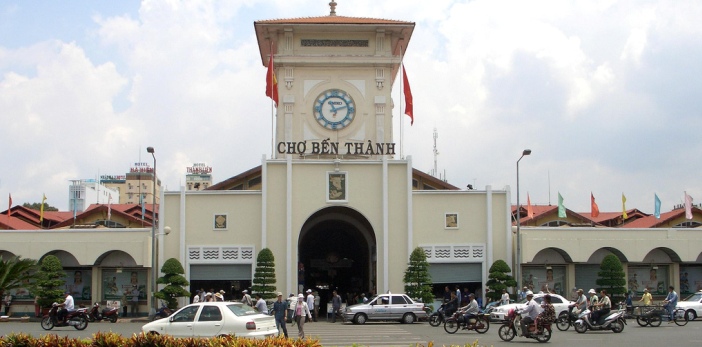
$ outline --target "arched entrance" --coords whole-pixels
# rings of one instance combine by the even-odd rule
[[[374,231],[367,219],[358,212],[348,207],[330,207],[321,210],[310,216],[301,229],[298,246],[299,264],[304,268],[304,272],[299,272],[298,284],[302,285],[304,289],[315,288],[319,291],[322,298],[327,297],[332,289],[337,289],[342,296],[347,295],[351,297],[355,294],[375,292],[377,275],[376,254],[377,245]]]

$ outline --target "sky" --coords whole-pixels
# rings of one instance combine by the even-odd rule
[[[414,126],[400,115],[400,79],[393,85],[393,120],[395,141],[417,169],[429,173],[434,167],[434,132],[436,128],[437,166],[442,178],[461,189],[470,184],[478,189],[511,187],[513,204],[516,200],[517,162],[525,148],[533,152],[519,161],[520,199],[524,205],[528,194],[532,205],[557,204],[559,192],[567,209],[589,213],[591,192],[601,211],[622,211],[622,193],[627,197],[626,207],[654,213],[654,193],[661,199],[663,213],[684,202],[684,191],[702,203],[702,135],[702,2],[696,0],[570,1],[337,0],[337,15],[401,20],[417,23],[404,58],[414,100]],[[67,211],[69,180],[124,174],[137,162],[154,162],[146,147],[154,146],[159,179],[172,192],[184,184],[186,167],[201,161],[212,167],[215,184],[261,164],[262,157],[270,158],[270,100],[265,95],[265,68],[260,59],[253,24],[257,20],[329,15],[328,0],[177,1],[173,0],[70,1],[0,0],[0,141],[4,164],[0,166],[0,196],[12,195],[13,205],[40,201],[44,193],[49,204]]]

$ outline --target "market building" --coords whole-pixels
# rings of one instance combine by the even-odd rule
[[[693,222],[685,224],[673,210],[663,223],[642,225],[651,217],[641,213],[630,225],[613,217],[603,220],[569,211],[567,218],[560,218],[548,207],[529,217],[523,207],[513,208],[510,187],[463,189],[413,168],[412,157],[402,155],[392,130],[403,123],[403,100],[393,100],[391,91],[402,86],[401,64],[415,27],[414,22],[339,16],[332,0],[329,16],[255,21],[254,25],[262,67],[273,65],[268,94],[277,99],[270,156],[265,155],[249,170],[213,185],[210,180],[211,167],[194,164],[191,180],[177,191],[158,191],[153,205],[155,173],[141,162],[133,174],[137,183],[120,190],[120,198],[133,199],[127,204],[92,206],[76,216],[71,212],[46,213],[41,222],[37,212],[17,205],[0,217],[0,257],[19,256],[40,260],[48,254],[59,256],[67,273],[67,288],[76,293],[78,303],[89,305],[94,301],[118,300],[136,285],[139,291],[140,312],[145,315],[151,306],[153,265],[174,257],[183,264],[191,289],[224,290],[226,299],[238,299],[242,290],[251,287],[258,253],[266,247],[275,255],[276,288],[283,293],[296,293],[312,287],[322,294],[335,287],[344,293],[404,292],[403,276],[412,250],[421,246],[429,262],[435,293],[439,298],[444,286],[459,286],[482,296],[490,265],[500,258],[515,268],[521,264],[515,253],[514,214],[520,213],[522,281],[539,289],[544,285],[567,296],[573,287],[596,288],[594,275],[602,257],[615,253],[625,265],[629,280],[637,277],[637,287],[687,284],[690,288],[702,285],[702,212],[695,208]],[[13,312],[33,312],[32,293],[17,290]],[[115,184],[127,184],[133,175],[127,174]]]

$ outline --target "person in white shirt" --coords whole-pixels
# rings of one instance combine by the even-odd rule
[[[502,290],[501,303],[499,304],[504,305],[510,304],[509,303],[510,299],[509,295],[505,289]]]
[[[298,327],[298,336],[301,340],[305,338],[304,328],[305,318],[306,317],[311,319],[312,317],[308,306],[304,299],[304,295],[300,293],[298,296],[298,299],[294,309],[294,320]]]
[[[257,301],[255,305],[256,310],[260,313],[264,314],[268,314],[268,310],[267,305],[265,301],[262,297],[261,294],[257,293],[256,295]]]
[[[307,293],[306,300],[307,305],[312,311],[314,307],[314,296],[311,289],[309,289],[305,292]],[[315,316],[314,315],[312,319],[309,320],[317,321],[317,317]]]
[[[533,292],[527,290],[526,295],[527,300],[526,307],[519,312],[522,316],[521,324],[522,332],[522,336],[529,336],[528,327],[530,323],[534,322],[540,312],[540,308],[538,303],[533,300]]]
[[[63,321],[68,313],[71,312],[75,311],[74,304],[74,300],[69,291],[65,291],[65,298],[64,302],[58,305],[58,306],[63,308],[58,312],[58,317],[59,321]]]
[[[194,295],[192,303],[196,303],[200,302],[200,292],[201,291],[197,290],[195,296]]]

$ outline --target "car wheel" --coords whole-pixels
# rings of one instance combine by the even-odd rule
[[[587,326],[584,324],[580,322],[576,322],[572,325],[574,325],[574,329],[579,333],[585,333],[587,330]]]
[[[357,314],[354,318],[353,322],[357,324],[365,324],[366,320],[367,322],[367,318],[364,314],[360,313],[362,314]]]
[[[516,334],[509,324],[504,324],[498,329],[498,334],[501,339],[505,341],[511,341],[516,335]]]
[[[409,324],[410,324],[414,323],[415,319],[415,318],[414,314],[410,313],[405,313],[402,318],[402,323]]]
[[[697,318],[696,313],[694,310],[689,310],[685,312],[686,316],[686,319],[689,321],[691,321]]]

